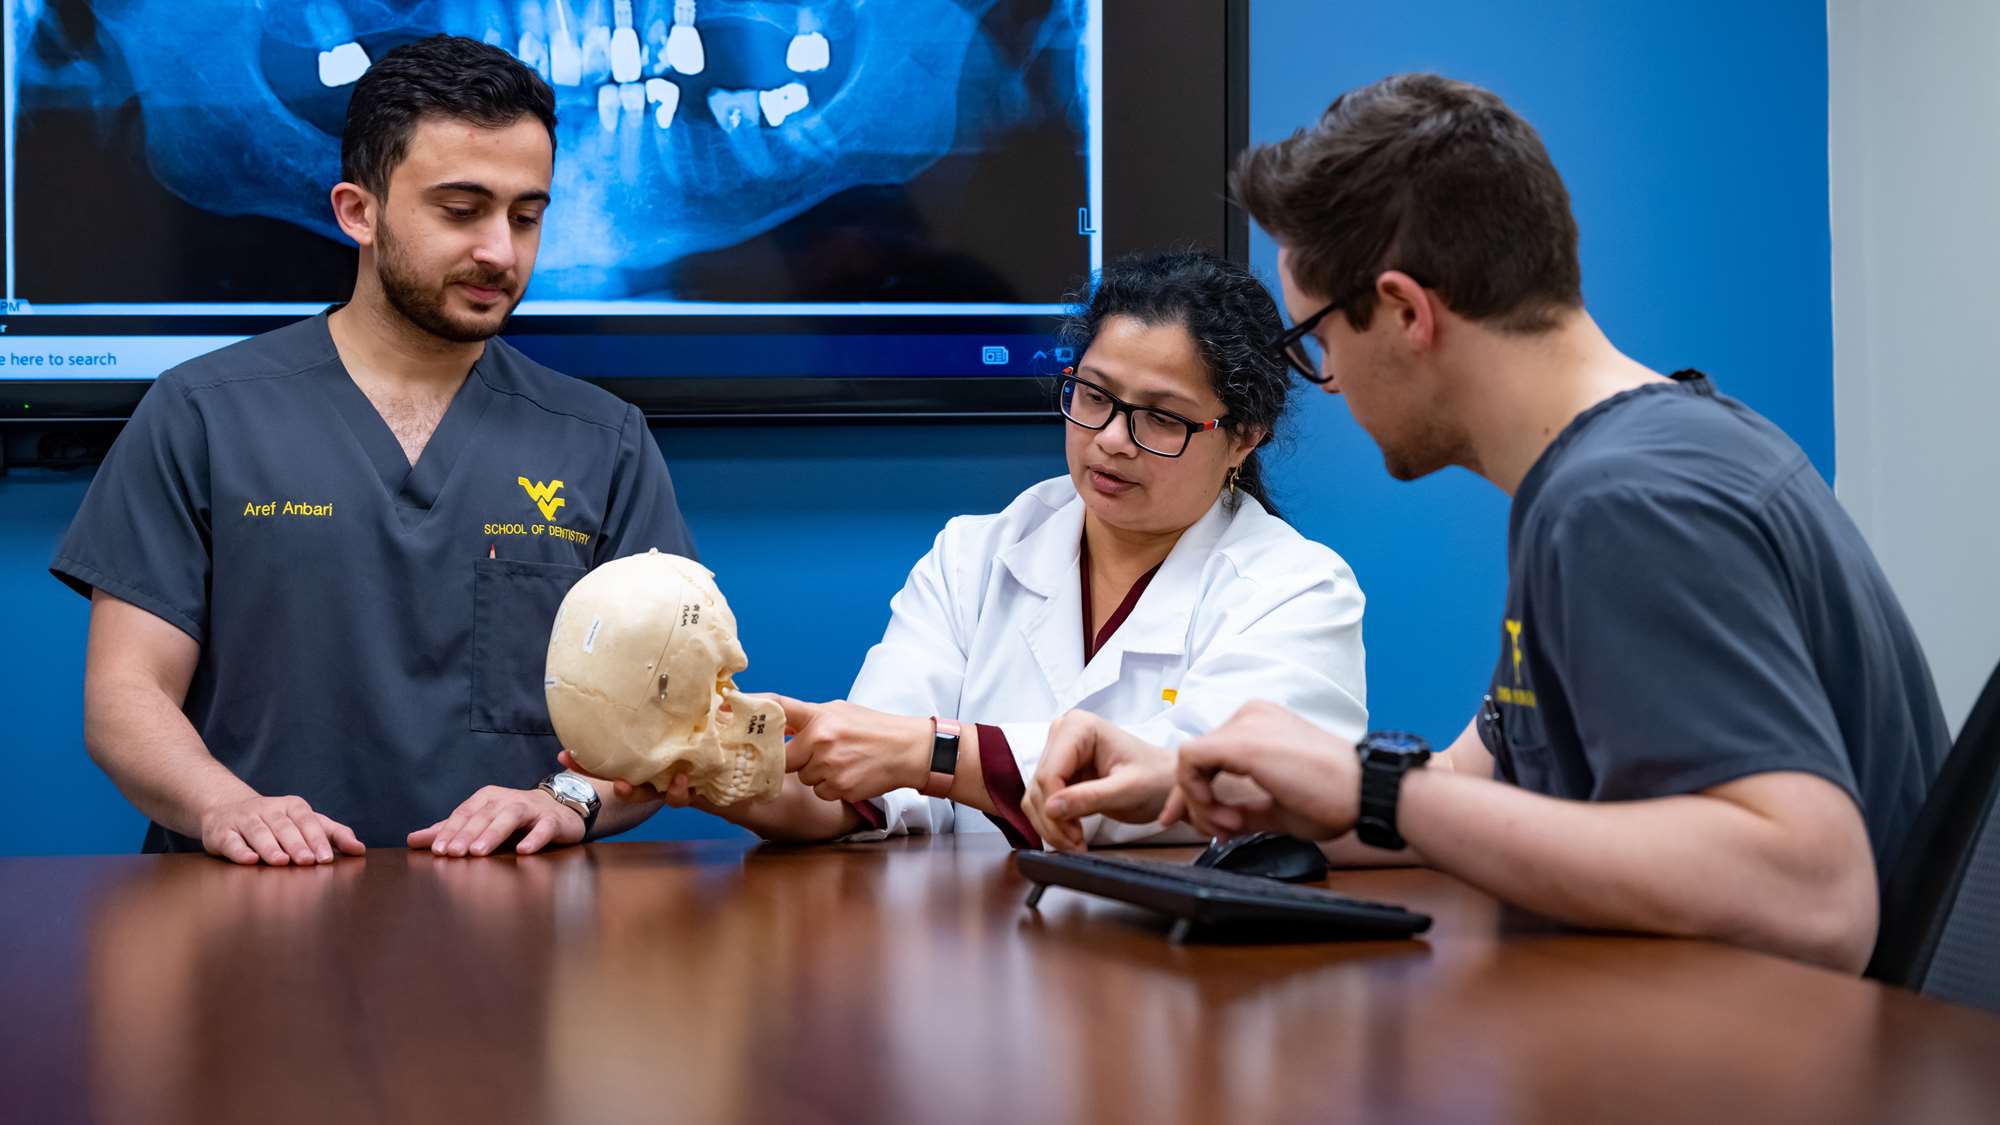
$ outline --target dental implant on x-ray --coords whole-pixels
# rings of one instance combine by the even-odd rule
[[[314,3],[306,6],[303,15],[306,26],[315,44],[319,46],[317,72],[322,85],[330,88],[347,85],[357,81],[372,63],[364,48],[355,40],[354,30],[345,12],[338,6]]]
[[[636,83],[642,75],[644,54],[634,22],[632,0],[616,0],[614,7],[614,29],[609,40],[609,60],[614,80],[621,84]]]
[[[696,26],[696,0],[676,0],[674,7],[674,23],[666,44],[667,61],[675,72],[691,76],[700,74],[706,67],[704,46]]]
[[[827,69],[831,63],[831,45],[820,25],[820,21],[810,9],[800,8],[797,29],[788,45],[785,62],[788,70],[798,74],[818,73]]]

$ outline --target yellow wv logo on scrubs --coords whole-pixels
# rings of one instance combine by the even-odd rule
[[[564,482],[558,479],[544,484],[540,482],[531,482],[524,475],[516,479],[529,497],[537,506],[546,520],[554,520],[558,509],[566,504],[566,500],[555,495],[563,488]]]
[[[1510,638],[1514,685],[1518,687],[1521,683],[1521,666],[1522,660],[1521,637],[1523,629],[1523,622],[1513,619],[1505,619],[1505,626]]]

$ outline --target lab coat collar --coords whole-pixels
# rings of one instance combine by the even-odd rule
[[[1041,526],[1003,551],[998,559],[1024,588],[1042,598],[1041,606],[1023,618],[1021,627],[1054,696],[1065,710],[1118,681],[1125,652],[1182,655],[1206,563],[1233,518],[1219,501],[1182,535],[1124,623],[1085,667],[1083,663],[1079,553],[1085,511],[1079,496],[1052,515]]]
[[[1139,600],[1127,621],[1113,634],[1100,655],[1116,650],[1167,655],[1184,654],[1189,626],[1210,556],[1234,518],[1218,499],[1208,512],[1182,535]]]
[[[1037,528],[1002,551],[998,559],[1022,586],[1045,599],[1054,597],[1066,583],[1073,588],[1077,586],[1077,570],[1085,508],[1081,498],[1072,492],[1069,501],[1058,509]]]

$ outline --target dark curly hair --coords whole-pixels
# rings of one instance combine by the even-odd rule
[[[556,107],[552,90],[535,72],[499,48],[466,37],[437,35],[400,46],[384,54],[358,80],[348,103],[341,145],[342,178],[386,197],[392,170],[406,158],[411,138],[423,117],[438,117],[466,120],[486,128],[504,128],[530,115],[544,125],[555,147]]]
[[[1101,269],[1087,295],[1080,295],[1063,326],[1062,339],[1080,355],[1091,345],[1106,318],[1123,314],[1149,325],[1178,325],[1190,332],[1233,429],[1264,428],[1260,448],[1275,439],[1288,407],[1292,385],[1286,366],[1264,346],[1284,330],[1279,310],[1268,289],[1244,266],[1206,251],[1192,248],[1123,258]],[[1242,464],[1236,486],[1276,516],[1258,451],[1253,450]],[[1236,498],[1225,500],[1234,511]]]

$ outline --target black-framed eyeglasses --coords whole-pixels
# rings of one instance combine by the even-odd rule
[[[1323,373],[1323,347],[1313,332],[1320,322],[1343,305],[1346,301],[1336,301],[1330,303],[1273,340],[1267,347],[1275,356],[1283,361],[1297,374],[1312,384],[1323,385],[1331,381],[1332,376]]]
[[[1332,381],[1332,376],[1324,373],[1324,348],[1313,331],[1327,316],[1355,302],[1366,290],[1359,290],[1354,295],[1330,302],[1319,310],[1273,339],[1266,347],[1270,353],[1287,364],[1297,374],[1314,385],[1324,385]],[[1420,286],[1428,288],[1427,282],[1413,275],[1408,275]],[[1371,278],[1368,284],[1372,289],[1374,282]]]
[[[1069,421],[1089,430],[1103,430],[1119,413],[1126,416],[1128,432],[1135,444],[1147,452],[1167,458],[1180,457],[1194,434],[1218,430],[1233,421],[1229,416],[1198,422],[1163,408],[1140,406],[1123,401],[1107,389],[1075,375],[1073,368],[1065,368],[1060,387],[1059,400],[1061,411]]]

